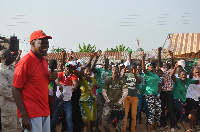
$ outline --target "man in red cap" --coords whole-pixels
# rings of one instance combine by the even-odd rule
[[[56,79],[58,74],[54,72],[52,73],[48,71],[48,64],[44,56],[46,56],[49,47],[49,43],[48,39],[52,39],[52,37],[51,36],[47,36],[42,30],[37,30],[39,31],[35,31],[31,34],[30,39],[31,49],[29,53],[27,54],[16,64],[15,69],[13,81],[13,88],[12,90],[14,99],[16,103],[18,110],[18,116],[20,119],[24,132],[30,132],[28,131],[37,132],[50,132],[50,112],[48,102],[48,86],[49,82]]]

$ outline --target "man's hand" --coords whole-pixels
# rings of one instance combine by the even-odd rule
[[[59,89],[62,93],[63,91],[63,87],[60,83],[59,85]]]
[[[66,53],[66,51],[64,50],[60,53],[63,55],[67,54]]]
[[[72,90],[72,92],[78,90],[76,89],[78,88],[74,87],[70,90]]]
[[[98,54],[96,54],[96,60],[101,56]]]
[[[164,48],[160,47],[159,46],[158,51],[160,51]]]
[[[21,55],[22,51],[23,50],[18,50],[18,54]]]
[[[74,55],[73,54],[73,51],[70,51],[70,56]]]
[[[114,104],[111,102],[109,102],[109,106],[112,110],[114,108]]]
[[[178,63],[176,63],[174,67],[175,68],[179,67],[178,66]]]
[[[27,116],[23,116],[21,117],[22,121],[22,127],[23,129],[27,129],[27,130],[31,131],[31,122],[28,116],[26,115]]]
[[[97,83],[95,87],[97,88],[95,89],[97,89],[101,88],[100,87],[99,83],[98,85]]]
[[[118,103],[117,102],[116,108],[119,109],[123,106],[122,105]]]
[[[58,73],[57,72],[53,72],[53,74],[50,70],[49,72],[49,80],[52,81],[56,80],[58,77]]]
[[[91,57],[89,58],[93,59],[97,54],[97,52],[95,52],[89,56]]]
[[[146,55],[144,52],[145,51],[142,52],[142,57],[144,57],[145,59]]]

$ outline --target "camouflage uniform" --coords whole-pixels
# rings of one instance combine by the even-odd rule
[[[112,110],[109,106],[109,103],[105,103],[104,105],[103,112],[102,120],[102,124],[105,130],[109,130],[109,124],[111,121],[111,117],[112,119],[111,114]],[[122,120],[118,120],[116,124],[116,130],[119,131],[123,130],[124,120],[125,122],[125,115],[124,118]],[[124,111],[124,107],[122,105],[119,110],[122,111]]]
[[[123,89],[127,89],[126,80],[124,78],[118,77],[120,78],[116,81],[113,80],[112,77],[110,77],[106,79],[103,86],[103,89],[107,90],[107,95],[111,103],[113,103],[115,107],[123,97],[122,98],[122,93]],[[102,124],[105,130],[109,130],[109,123],[112,122],[111,119],[113,120],[113,118],[111,114],[112,110],[115,110],[115,108],[111,109],[108,102],[107,101],[104,105],[103,112],[102,120]],[[123,127],[125,119],[125,111],[123,105],[121,105],[117,114],[115,113],[116,114],[118,119],[117,120],[116,122],[114,121],[116,124],[116,131],[120,131],[123,130]],[[121,112],[122,112],[121,116],[119,116]]]
[[[0,100],[1,114],[2,132],[20,132],[22,131],[21,126],[19,120],[17,116],[17,107],[15,102],[14,101],[12,94],[12,84],[14,72],[14,67],[8,67],[0,63]]]

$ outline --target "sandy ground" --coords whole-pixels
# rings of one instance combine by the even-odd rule
[[[145,116],[146,115],[142,114],[143,119],[143,123],[141,124],[138,123],[137,127],[136,128],[136,132],[146,132],[147,131],[146,128],[146,124],[145,126],[146,121]],[[178,125],[181,126],[181,130],[175,130],[175,132],[184,132],[183,127],[182,129],[182,125],[179,121]],[[56,128],[57,132],[61,132],[61,127],[62,127],[60,123]],[[110,128],[111,132],[115,132],[115,128],[110,124]],[[168,127],[169,128],[161,132],[171,132],[170,129],[170,127]],[[103,131],[101,124],[100,126],[101,132],[104,132],[104,129]],[[188,128],[189,128],[189,124],[187,121],[186,126]],[[84,132],[87,132],[87,130],[85,126],[84,128]],[[152,131],[152,132],[156,132],[153,128]],[[126,130],[126,132],[131,132],[128,130]],[[196,131],[199,132],[200,132],[200,131]],[[169,124],[167,125],[169,126]]]

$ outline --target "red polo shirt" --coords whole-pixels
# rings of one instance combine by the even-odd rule
[[[72,86],[73,85],[73,81],[76,80],[78,81],[78,77],[76,75],[72,74],[69,75],[71,76],[66,77],[64,74],[64,72],[59,72],[58,75],[59,79],[60,77],[60,82],[61,84],[65,84],[65,86]]]
[[[15,67],[15,69],[13,81],[13,86],[17,88],[20,88],[21,90],[22,97],[25,108],[30,119],[31,118],[46,116],[49,116],[50,112],[48,102],[48,87],[49,79],[48,64],[45,58],[46,57],[42,57],[42,60],[39,60],[30,49],[30,52],[27,54],[21,59],[20,60]],[[18,109],[18,117],[22,117],[21,116]]]

